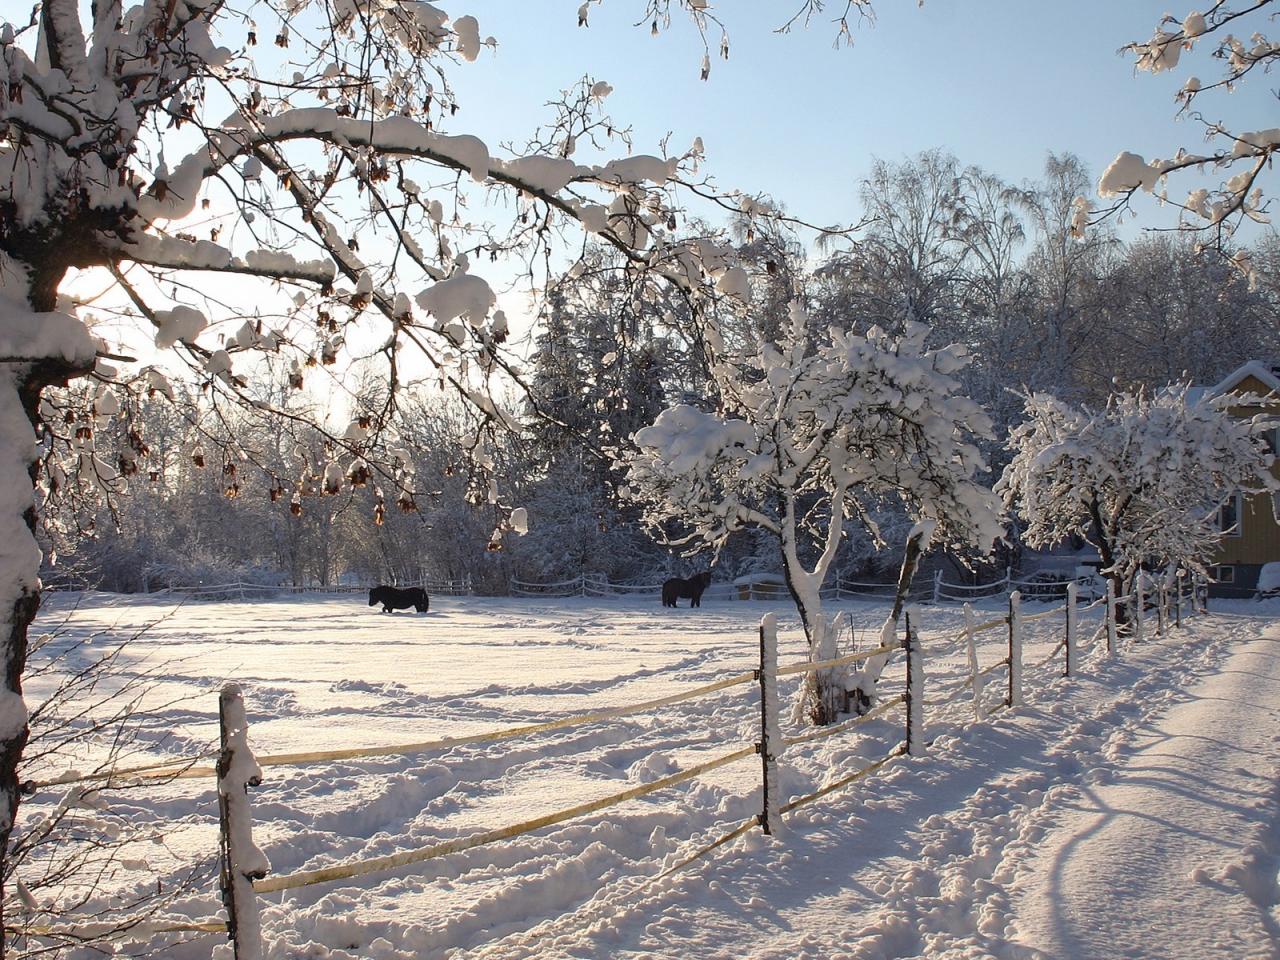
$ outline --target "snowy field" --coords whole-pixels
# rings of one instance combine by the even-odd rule
[[[1256,640],[1280,614],[1274,602],[1225,605],[1182,630],[1106,660],[1090,649],[1080,679],[1063,682],[1061,653],[1045,665],[1064,629],[1059,614],[1031,625],[1025,657],[1028,706],[973,725],[958,605],[922,608],[931,753],[925,760],[895,759],[879,774],[795,812],[778,842],[752,831],[669,876],[659,876],[758,811],[760,761],[752,756],[683,784],[571,822],[419,865],[261,898],[270,958],[394,960],[423,957],[931,957],[1275,957],[1280,677],[1273,641]],[[50,651],[92,636],[60,669],[69,669],[130,635],[122,673],[151,678],[130,764],[202,753],[216,743],[217,689],[227,679],[242,684],[258,754],[392,744],[484,732],[672,695],[755,666],[759,616],[780,613],[783,665],[803,658],[798,622],[786,603],[709,601],[699,610],[664,610],[656,600],[433,598],[430,614],[377,614],[358,596],[184,604],[98,594],[53,596],[38,625],[58,632]],[[532,818],[644,783],[756,741],[759,721],[755,687],[749,684],[647,713],[508,741],[398,757],[271,768],[252,798],[256,837],[278,875],[411,849]],[[211,778],[111,791],[104,817],[162,829],[164,841],[138,857],[138,889],[202,870],[198,886],[170,915],[206,920],[220,915],[213,878],[218,808]],[[783,758],[784,797],[807,794],[887,753],[902,739],[901,709],[849,733],[790,748]],[[1173,799],[1146,813],[1148,834],[1115,832],[1116,810],[1149,802],[1154,774],[1125,787],[1128,768],[1183,738],[1191,752],[1212,734],[1193,781],[1160,760]],[[836,606],[858,647],[871,648],[887,608],[856,601]],[[1162,917],[1120,954],[1109,949],[1119,906]],[[176,960],[222,954],[211,934],[160,950]],[[1005,633],[983,633],[979,660],[989,666],[1005,654]],[[986,707],[1000,702],[1004,673],[990,677]],[[885,695],[902,692],[900,662],[884,679]],[[1101,622],[1095,610],[1080,617],[1086,640]],[[28,817],[58,797],[49,791],[24,808]],[[46,693],[51,676],[28,686],[33,705]],[[978,607],[980,620],[1003,614],[1001,600]],[[1181,801],[1190,823],[1183,838],[1172,806]],[[1236,710],[1213,728],[1204,710]],[[1177,849],[1176,864],[1159,862],[1159,851]],[[1218,909],[1227,928],[1201,923]]]

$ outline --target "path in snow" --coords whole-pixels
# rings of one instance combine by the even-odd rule
[[[988,724],[933,723],[930,756],[893,763],[877,776],[791,818],[786,836],[772,844],[756,835],[663,882],[607,884],[581,909],[465,955],[486,960],[599,957],[624,958],[697,957],[707,960],[1100,960],[1106,958],[1261,960],[1276,957],[1274,913],[1280,803],[1274,776],[1280,757],[1280,633],[1258,640],[1270,608],[1259,617],[1199,617],[1190,631],[1124,649],[1118,659],[1092,658],[1078,679],[1029,690],[1027,705]],[[1113,809],[1140,809],[1131,839],[1113,835],[1119,851],[1090,846],[1089,839],[1105,833],[1076,823],[1100,797]],[[1050,939],[1052,917],[1070,917]]]
[[[1221,669],[1187,691],[1185,700],[1135,733],[1132,754],[1109,782],[1084,784],[1022,869],[1029,878],[1014,902],[1013,940],[1031,948],[1033,957],[1066,958],[1280,957],[1276,872],[1280,858],[1280,801],[1276,763],[1280,725],[1280,629],[1236,647]]]

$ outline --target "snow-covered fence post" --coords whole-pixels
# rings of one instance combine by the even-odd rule
[[[1168,625],[1167,620],[1167,597],[1166,578],[1162,578],[1157,582],[1156,593],[1157,635],[1162,636],[1166,634]]]
[[[221,751],[217,764],[220,827],[220,887],[222,899],[227,911],[227,928],[236,960],[261,960],[263,954],[260,919],[252,881],[266,876],[269,869],[267,858],[253,842],[251,817],[247,789],[261,783],[261,770],[248,744],[246,716],[242,692],[238,684],[228,683],[222,689],[219,699],[219,711]]]
[[[1175,626],[1181,630],[1182,624],[1183,585],[1184,583],[1185,571],[1180,568],[1176,571],[1175,588]]]
[[[1066,591],[1065,622],[1065,657],[1064,676],[1069,678],[1074,676],[1076,665],[1077,601],[1079,585],[1077,581],[1073,580],[1067,584]]]
[[[933,581],[933,585],[932,600],[935,604],[940,602],[942,598],[942,572],[940,568],[935,573]]]
[[[906,656],[906,740],[908,756],[916,757],[924,756],[926,751],[924,736],[924,684],[923,659],[918,637],[912,621],[912,612],[909,608],[905,615],[905,635],[903,643]]]
[[[1144,579],[1146,574],[1140,569],[1134,577],[1134,586],[1132,594],[1134,607],[1133,626],[1133,639],[1135,643],[1143,643],[1144,635],[1145,601]]]
[[[964,606],[964,619],[967,655],[970,671],[973,694],[974,716],[975,721],[980,721],[982,717],[982,710],[981,701],[983,689],[983,681],[979,665],[975,641],[973,604],[966,602]]]
[[[1114,582],[1108,578],[1106,582],[1106,608],[1105,612],[1106,622],[1106,639],[1108,655],[1114,656],[1117,650],[1117,601]]]
[[[1021,686],[1022,682],[1022,625],[1020,608],[1021,598],[1020,590],[1010,593],[1008,623],[1008,657],[1009,661],[1008,678],[1008,690],[1006,702],[1009,707],[1019,706],[1022,702]]]
[[[762,764],[762,810],[758,820],[765,834],[772,835],[781,827],[780,792],[777,771],[777,759],[782,749],[777,686],[777,626],[776,613],[767,613],[761,619],[759,631],[760,641],[760,667],[757,672],[760,686],[761,724],[761,740],[758,746]]]

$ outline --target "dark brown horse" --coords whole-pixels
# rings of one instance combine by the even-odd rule
[[[369,597],[369,607],[382,603],[384,613],[399,609],[405,609],[413,606],[418,613],[428,612],[429,607],[429,598],[425,590],[421,588],[411,588],[401,589],[390,586],[382,585],[370,590]]]
[[[691,602],[690,607],[700,607],[701,596],[710,584],[712,575],[709,570],[687,579],[673,578],[665,581],[662,587],[662,602],[665,607],[676,607],[678,598],[688,598]]]

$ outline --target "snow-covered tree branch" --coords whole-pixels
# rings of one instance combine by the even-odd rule
[[[1079,202],[1077,229],[1127,208],[1137,191],[1152,193],[1182,209],[1182,226],[1212,232],[1215,243],[1222,244],[1243,220],[1270,223],[1263,180],[1280,145],[1280,126],[1245,131],[1204,115],[1200,104],[1206,93],[1231,92],[1256,73],[1266,74],[1280,58],[1280,46],[1263,32],[1275,16],[1273,0],[1248,0],[1242,3],[1218,0],[1205,11],[1190,11],[1181,20],[1166,14],[1149,40],[1130,43],[1124,50],[1133,56],[1137,70],[1156,74],[1177,69],[1184,55],[1206,54],[1224,65],[1220,76],[1209,81],[1190,75],[1177,94],[1180,113],[1203,124],[1207,149],[1180,148],[1173,158],[1147,161],[1139,154],[1122,151],[1099,179],[1098,193],[1114,203],[1100,212],[1090,212],[1083,197]],[[1164,185],[1172,174],[1206,167],[1220,173],[1222,180],[1212,187],[1193,187],[1183,197],[1171,196]]]

